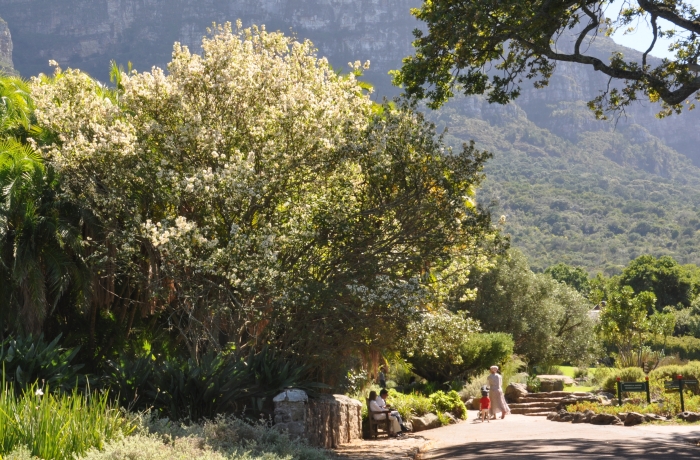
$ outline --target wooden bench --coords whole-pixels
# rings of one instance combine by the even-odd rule
[[[389,437],[391,430],[391,422],[389,418],[390,410],[372,411],[370,404],[371,400],[370,399],[366,399],[367,408],[368,410],[369,430],[370,438],[377,438],[380,428],[384,430]],[[387,416],[382,420],[375,420],[374,417],[375,414],[384,414]]]

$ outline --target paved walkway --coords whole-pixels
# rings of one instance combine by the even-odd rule
[[[428,445],[428,441],[421,435],[426,432],[422,432],[417,434],[412,434],[396,439],[381,436],[375,440],[362,440],[343,445],[334,451],[336,458],[344,460],[413,460],[417,458],[422,449]]]
[[[493,420],[489,423],[475,422],[477,411],[470,411],[467,422],[419,433],[431,442],[431,449],[420,458],[426,460],[507,459],[511,458],[552,460],[564,458],[577,459],[672,459],[677,460],[700,459],[700,425],[675,426],[653,425],[642,425],[634,427],[614,426],[599,426],[588,424],[574,424],[548,421],[543,417],[529,417],[521,415],[511,415],[502,420]]]

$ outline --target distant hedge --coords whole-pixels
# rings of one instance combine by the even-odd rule
[[[688,360],[700,360],[700,339],[692,336],[684,336],[682,337],[668,337],[665,346],[664,345],[663,341],[658,341],[652,344],[652,348],[655,350],[659,350],[664,349],[666,356],[678,354],[681,359]]]

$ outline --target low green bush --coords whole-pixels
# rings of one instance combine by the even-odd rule
[[[650,373],[650,380],[659,382],[659,387],[663,381],[675,380],[679,374],[686,380],[696,380],[700,381],[700,361],[692,361],[684,365],[672,365],[659,367]],[[696,386],[689,386],[687,389],[695,393],[700,393],[700,388]]]
[[[440,391],[430,395],[430,400],[438,414],[445,412],[452,412],[457,418],[466,419],[467,415],[467,410],[459,395],[456,391],[453,390],[447,393]]]
[[[593,374],[593,379],[592,383],[602,388],[604,388],[605,383],[608,378],[616,372],[615,368],[601,366],[594,369]]]
[[[616,392],[616,383],[618,376],[622,382],[637,382],[644,381],[646,376],[641,368],[635,367],[628,367],[630,368],[614,369],[614,372],[608,375],[602,383],[602,387],[605,391],[612,392]]]
[[[416,393],[406,394],[400,393],[390,388],[388,397],[390,405],[398,411],[404,420],[409,420],[412,415],[422,416],[433,411],[434,407],[431,399],[420,394]]]
[[[118,459],[141,460],[328,460],[330,457],[326,451],[312,447],[299,440],[292,439],[286,434],[273,429],[266,423],[262,422],[252,425],[235,418],[218,417],[214,420],[199,424],[179,425],[163,419],[146,419],[138,433],[106,444],[103,449],[93,449],[78,460],[113,460]]]
[[[529,376],[526,383],[527,387],[527,391],[530,392],[536,393],[540,391],[541,387],[541,381],[536,375],[532,375],[530,376]]]
[[[444,412],[452,412],[457,418],[466,419],[467,415],[467,410],[458,393],[453,390],[449,392],[438,391],[427,397],[417,393],[404,394],[390,388],[387,401],[393,408],[399,412],[403,419],[408,421],[413,416],[422,416],[428,413],[434,413],[440,416]],[[366,416],[363,412],[363,417]]]

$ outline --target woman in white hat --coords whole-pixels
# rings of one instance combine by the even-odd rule
[[[502,376],[498,373],[499,367],[494,365],[490,367],[490,374],[487,379],[489,386],[489,397],[491,401],[491,405],[489,412],[492,418],[496,418],[496,413],[501,412],[501,419],[505,418],[505,415],[510,414],[510,410],[506,402],[502,388]]]

